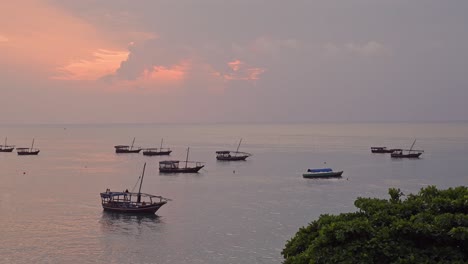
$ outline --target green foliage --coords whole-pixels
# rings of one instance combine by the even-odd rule
[[[405,200],[400,199],[404,194],[398,189],[389,189],[390,199],[358,198],[355,202],[358,212],[335,215],[322,215],[306,227],[300,228],[296,234],[286,245],[282,252],[286,264],[327,263],[462,263],[468,263],[468,188],[463,186],[440,191],[433,185],[420,190],[418,194],[407,195]]]

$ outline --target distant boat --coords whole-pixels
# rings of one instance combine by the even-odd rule
[[[15,146],[13,145],[7,145],[7,138],[6,136],[4,145],[0,145],[0,152],[12,152],[14,150]]]
[[[402,150],[400,149],[388,149],[385,147],[371,147],[371,152],[374,153],[393,153],[395,151]]]
[[[341,177],[343,173],[343,171],[334,171],[330,168],[322,168],[320,169],[308,169],[306,173],[303,174],[303,178],[324,178]]]
[[[414,144],[415,146],[416,139],[415,139],[409,150],[399,149],[393,152],[391,155],[392,158],[419,158],[422,154],[425,151],[421,150],[413,150]]]
[[[39,155],[37,154],[41,151],[39,149],[35,149],[34,146],[34,140],[33,138],[32,144],[30,148],[16,148],[18,156],[19,155]]]
[[[143,149],[139,148],[134,148],[135,137],[132,142],[131,146],[125,145],[118,145],[114,146],[116,154],[117,153],[138,153]]]
[[[240,145],[241,145],[242,140],[241,138],[236,151],[225,150],[221,151],[216,151],[216,159],[222,161],[237,161],[246,160],[246,158],[250,157],[252,154],[244,152],[239,152]]]
[[[159,169],[160,173],[196,173],[205,166],[200,162],[188,161],[189,153],[189,148],[187,148],[187,154],[185,162],[185,166],[181,167],[180,166],[180,161],[176,160],[170,160],[160,161],[159,164]],[[189,166],[189,164],[191,165],[193,166]]]
[[[147,148],[143,150],[143,155],[150,156],[154,156],[169,155],[173,151],[169,149],[171,148],[163,148],[163,139],[161,139],[161,144],[159,149],[157,148]]]
[[[153,214],[160,208],[170,200],[170,199],[159,196],[143,193],[141,193],[141,190],[145,171],[146,163],[144,165],[142,174],[139,178],[140,184],[139,189],[137,193],[125,191],[123,192],[112,192],[108,189],[104,192],[100,193],[102,204],[103,210],[108,211],[122,213],[147,214]]]

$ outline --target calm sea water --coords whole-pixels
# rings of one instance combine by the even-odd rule
[[[39,156],[18,156],[14,153],[0,153],[0,263],[281,263],[280,251],[297,230],[322,214],[354,211],[353,201],[359,196],[386,197],[388,187],[401,188],[404,193],[415,192],[429,184],[444,188],[468,184],[468,123],[415,124],[282,124],[238,125],[33,125],[0,126],[0,138],[8,136],[9,143],[28,148],[35,137],[35,146],[41,149]],[[109,214],[102,211],[99,194],[107,188],[118,191],[132,188],[140,175],[144,162],[148,162],[142,191],[174,199],[161,208],[154,217],[144,217]],[[130,143],[135,136],[137,146],[158,147],[163,136],[166,146],[174,149],[170,159],[185,159],[185,148],[191,147],[190,160],[205,161],[207,166],[199,174],[159,175],[158,162],[166,157],[145,157],[141,154],[114,154],[113,145]],[[388,154],[370,154],[370,146],[409,147],[416,137],[416,148],[426,150],[420,160],[392,160]],[[214,151],[225,149],[235,149],[241,136],[244,142],[240,150],[253,153],[246,162],[216,162]],[[303,179],[301,173],[308,168],[325,166],[345,171],[342,179],[318,180]]]

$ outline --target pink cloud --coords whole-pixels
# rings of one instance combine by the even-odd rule
[[[128,55],[127,44],[131,41],[137,42],[156,37],[155,34],[132,30],[107,31],[82,17],[73,14],[49,1],[43,0],[22,0],[20,4],[13,1],[2,2],[0,10],[0,25],[9,25],[0,29],[0,55],[2,59],[0,65],[7,65],[29,70],[27,75],[34,75],[41,79],[58,80],[96,80],[103,76],[111,73],[120,67],[120,62],[126,60]]]
[[[74,61],[66,64],[57,68],[58,73],[50,79],[63,80],[97,80],[107,75],[112,74],[120,67],[120,64],[128,58],[129,52],[127,51],[116,51],[103,49],[99,49],[93,53],[92,58],[88,59],[83,59]]]
[[[244,62],[242,62],[239,60],[234,60],[236,61],[228,62],[228,66],[234,71],[238,71],[243,63]]]
[[[235,60],[227,63],[228,67],[232,70],[232,72],[221,74],[220,72],[219,76],[222,76],[224,79],[229,81],[234,80],[246,80],[244,81],[256,80],[260,79],[260,75],[264,73],[267,69],[256,67],[252,67],[244,62],[241,61],[237,59]]]
[[[150,92],[151,91],[171,91],[182,87],[192,66],[191,62],[187,60],[170,66],[156,65],[145,69],[139,74],[137,78],[129,80],[130,79],[122,79],[118,78],[114,75],[110,75],[110,81],[105,86],[108,91],[121,91],[134,90]]]
[[[143,79],[152,81],[157,82],[169,83],[174,82],[180,82],[184,79],[189,68],[190,67],[188,62],[182,62],[182,63],[168,67],[166,66],[154,66],[150,69],[143,72],[142,77]]]

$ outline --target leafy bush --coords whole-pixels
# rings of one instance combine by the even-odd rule
[[[468,263],[468,188],[463,186],[439,191],[434,185],[420,190],[418,194],[410,194],[403,200],[403,193],[398,189],[389,189],[390,199],[358,198],[354,204],[360,211],[335,215],[322,215],[306,227],[300,228],[296,234],[286,245],[282,252],[286,264],[321,263],[462,263]]]

